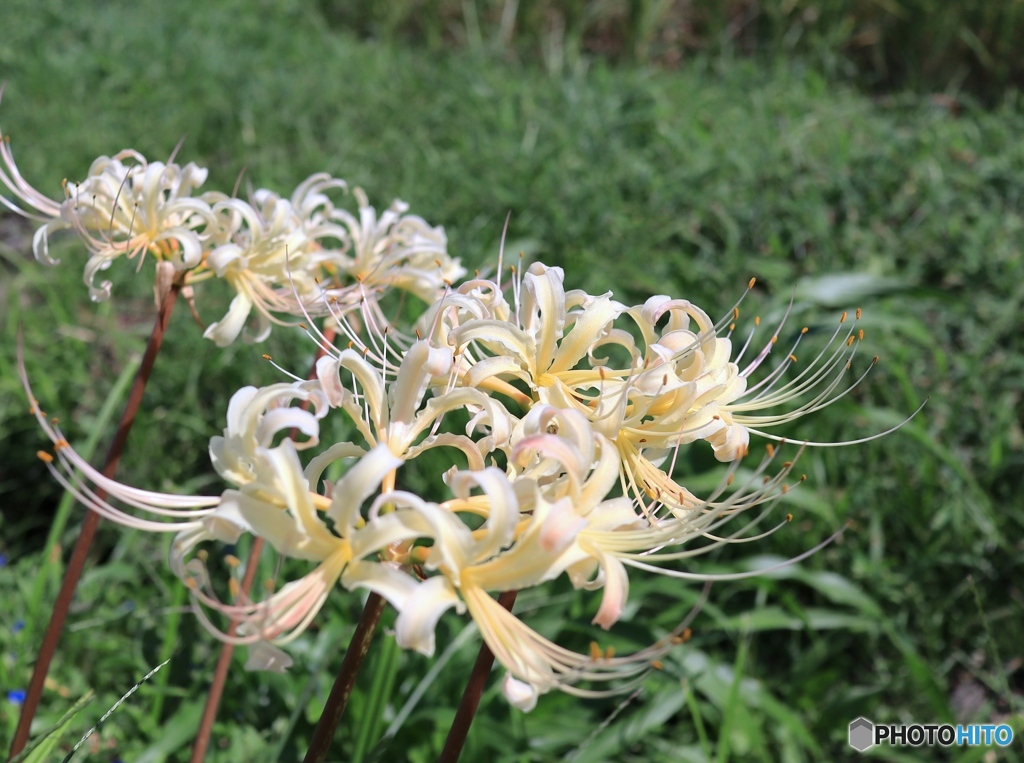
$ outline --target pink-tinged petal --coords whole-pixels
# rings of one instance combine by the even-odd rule
[[[622,615],[628,596],[629,583],[627,571],[622,563],[612,555],[600,554],[599,559],[604,572],[604,586],[602,602],[597,613],[592,622],[606,630],[619,620]]]
[[[568,499],[562,499],[550,505],[547,513],[543,520],[540,530],[539,542],[542,549],[553,556],[559,554],[571,545],[579,534],[587,525],[587,520],[576,513]]]
[[[509,703],[524,713],[532,711],[537,704],[538,694],[536,688],[513,677],[510,673],[506,673],[501,686],[502,693]]]

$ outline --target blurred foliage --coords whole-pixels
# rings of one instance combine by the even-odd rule
[[[588,55],[635,63],[651,63],[672,68],[685,65],[696,57],[751,56],[760,61],[800,58],[822,72],[880,90],[910,89],[954,93],[963,88],[980,96],[996,97],[1010,86],[1024,85],[1024,62],[1018,53],[1024,33],[1024,4],[1019,0],[678,0],[400,0],[383,4],[369,0],[318,0],[325,17],[336,27],[388,43],[419,44],[436,51],[453,45],[492,50],[508,57],[530,59],[539,55],[549,69],[558,71]]]
[[[877,352],[882,361],[865,383],[837,405],[791,427],[793,440],[852,440],[890,428],[931,395],[925,410],[895,436],[841,449],[809,449],[800,459],[809,481],[786,497],[795,522],[745,552],[793,557],[851,521],[842,538],[795,569],[753,580],[717,584],[689,642],[638,695],[592,702],[552,693],[525,717],[488,689],[464,759],[503,761],[851,760],[845,723],[861,714],[880,721],[1020,720],[1024,634],[1022,564],[1024,309],[1024,101],[1011,91],[992,106],[909,95],[868,99],[804,63],[773,58],[770,66],[710,55],[677,72],[589,60],[584,36],[538,57],[482,55],[502,20],[480,3],[437,14],[436,33],[413,29],[418,40],[465,41],[467,49],[441,53],[402,44],[406,17],[425,25],[426,7],[393,4],[393,33],[373,14],[343,19],[344,31],[327,28],[317,12],[295,2],[161,3],[143,0],[94,6],[10,0],[0,41],[0,79],[7,79],[0,121],[28,181],[58,197],[61,178],[80,176],[94,157],[131,146],[159,160],[187,133],[180,159],[210,166],[210,188],[230,188],[244,167],[244,182],[286,192],[313,171],[328,170],[364,187],[378,208],[397,196],[449,234],[451,251],[476,268],[493,264],[505,214],[512,209],[508,248],[565,268],[570,284],[633,302],[656,292],[686,296],[716,315],[726,312],[752,275],[759,283],[742,307],[740,336],[756,313],[770,324],[795,300],[785,342],[807,324],[810,357],[846,309],[864,307],[863,365]],[[81,282],[82,252],[69,241],[58,248],[63,265],[49,270],[30,259],[31,228],[6,215],[0,224],[0,538],[0,747],[12,732],[18,707],[5,694],[24,685],[77,522],[45,544],[60,493],[33,454],[44,442],[26,411],[13,360],[17,326],[23,324],[28,368],[40,398],[77,445],[89,438],[122,371],[141,350],[152,321],[151,270],[113,267],[114,300],[92,305]],[[75,603],[38,730],[51,726],[90,688],[98,699],[76,719],[82,733],[175,645],[173,661],[114,714],[75,760],[184,761],[218,647],[180,606],[180,589],[164,567],[168,541],[107,526]],[[182,309],[176,313],[120,473],[123,481],[153,490],[220,491],[207,459],[207,439],[220,431],[231,391],[281,378],[258,357],[265,352],[296,373],[306,373],[314,349],[297,330],[277,329],[266,345],[216,349]],[[479,642],[457,616],[443,619],[435,660],[375,647],[337,748],[339,759],[434,761]],[[339,589],[310,633],[291,648],[297,663],[287,676],[247,673],[238,654],[209,761],[300,760],[361,604]],[[695,604],[697,587],[635,576],[626,621],[607,635],[588,626],[597,602],[562,585],[522,598],[516,610],[545,635],[582,649],[595,637],[624,651],[660,637]],[[735,571],[769,564],[732,550],[694,563],[694,571]],[[700,493],[719,478],[703,452],[682,463],[684,482]],[[227,293],[200,292],[199,313],[209,322],[226,310]],[[965,760],[966,751],[907,750],[901,760]],[[529,14],[549,6],[520,3],[512,27],[517,39]],[[463,22],[477,8],[473,45]]]

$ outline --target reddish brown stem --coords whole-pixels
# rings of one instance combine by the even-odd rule
[[[370,593],[350,642],[338,674],[304,759],[304,763],[325,763],[327,756],[338,725],[342,717],[355,684],[356,677],[369,649],[376,628],[385,606],[385,600],[376,593]]]
[[[25,746],[29,738],[31,725],[39,704],[50,664],[58,646],[70,605],[83,570],[100,520],[100,514],[88,511],[84,520],[65,573],[35,664],[11,747],[10,758],[14,758]],[[108,453],[102,472],[107,478],[113,478],[126,443],[168,326],[169,318],[182,285],[176,281],[163,299],[149,340]],[[94,490],[101,501],[106,497],[105,491],[98,487]]]
[[[480,649],[442,751],[438,759],[438,763],[457,763],[465,744],[471,724],[476,713],[494,661],[494,656],[487,644],[483,643]],[[505,591],[498,596],[498,603],[507,610],[512,610],[518,591]]]
[[[234,644],[223,643],[205,706],[191,754],[190,763],[200,763],[204,760],[216,718],[234,651]],[[257,536],[252,545],[240,589],[240,595],[245,598],[250,592],[264,543],[263,539]],[[327,353],[321,345],[318,349],[307,379],[316,379],[316,362]],[[334,342],[335,330],[328,328],[322,332],[327,344]],[[227,630],[227,636],[235,636],[238,623],[232,621]],[[298,434],[298,429],[293,429],[289,435],[293,440]],[[308,401],[303,401],[300,407],[304,409],[308,408]]]

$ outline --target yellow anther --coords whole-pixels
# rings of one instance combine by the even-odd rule
[[[197,556],[200,561],[206,562],[208,558],[208,553],[205,549],[201,549],[201,550],[197,552]]]
[[[353,349],[354,345],[353,341],[349,341],[347,344],[347,349]]]
[[[270,361],[272,360],[272,356],[268,354],[263,354],[262,357],[265,360]]]
[[[45,451],[39,450],[36,454],[38,458],[47,463],[53,463],[54,458],[51,454]]]
[[[872,363],[873,365],[878,363],[879,361],[879,355],[878,357],[877,355],[873,357]]]
[[[236,578],[229,578],[229,592],[232,598],[237,598],[240,593],[240,584]]]
[[[419,330],[420,329],[415,329],[415,334],[418,340],[421,340],[422,338],[421,334]]]
[[[784,494],[788,493],[789,490],[789,486],[785,484],[782,484],[781,488],[781,492]]]
[[[198,583],[196,579],[190,576],[185,578],[184,582],[187,587],[194,590],[198,588]]]
[[[844,323],[846,321],[847,317],[847,313],[848,312],[844,311],[841,316],[840,323]]]
[[[305,331],[308,331],[308,327],[307,325],[303,323],[299,323],[298,326]]]
[[[731,486],[735,478],[735,474],[731,474],[727,477],[726,482],[726,486]]]
[[[615,646],[609,646],[605,651],[604,655],[605,659],[609,660],[613,658],[615,653]]]
[[[862,316],[862,312],[861,308],[857,308],[855,313],[856,319],[860,320]]]
[[[54,417],[52,418],[51,419],[51,425],[55,425],[59,424],[59,418],[55,417]]]
[[[766,445],[766,450],[768,454],[769,457],[774,457],[775,451],[775,447],[770,443]]]
[[[782,464],[783,468],[789,468],[793,465],[793,461],[787,461]]]
[[[734,307],[733,310],[733,316],[734,320],[738,319],[740,314],[738,307]]]
[[[712,417],[713,420],[717,420],[716,421],[721,419],[720,415],[716,414],[715,413]]]
[[[791,362],[797,362],[797,358],[794,354],[790,354],[788,357]]]
[[[778,336],[777,335],[773,335],[773,336],[771,339],[771,343],[772,345],[776,344],[778,340]]]
[[[754,286],[756,282],[756,278],[753,277],[749,280],[748,285],[748,289],[752,289]]]
[[[848,347],[852,345],[856,339],[852,335],[848,338],[846,343]]]
[[[786,521],[787,523],[792,522],[793,518],[793,514],[789,512],[786,516]]]
[[[730,323],[729,327],[729,331],[734,331],[736,327],[736,324],[734,323]]]
[[[63,439],[58,439],[54,444],[55,450],[59,450],[70,447],[69,443]]]
[[[862,329],[858,331],[858,340],[863,340],[864,338],[864,330]]]
[[[651,663],[651,667],[655,670],[662,670],[664,666],[660,660],[653,660]]]
[[[590,656],[593,661],[597,661],[601,659],[603,653],[596,641],[592,641],[590,644]]]
[[[234,555],[229,554],[224,557],[224,561],[227,566],[233,569],[237,569],[241,565],[241,561]]]
[[[759,326],[760,324],[760,316],[755,316],[754,322],[755,326]]]

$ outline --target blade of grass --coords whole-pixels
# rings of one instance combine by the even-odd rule
[[[712,759],[712,749],[705,725],[699,702],[691,682],[687,680],[684,687],[686,703],[689,709],[704,757],[708,760]]]
[[[383,712],[392,692],[397,675],[399,660],[399,649],[395,638],[387,638],[375,655],[373,684],[367,701],[363,709],[362,719],[357,732],[355,746],[352,757],[353,763],[363,763],[372,743],[379,738]]]
[[[734,674],[724,711],[723,721],[720,728],[718,748],[716,758],[716,763],[726,763],[729,757],[729,737],[735,717],[733,710],[738,700],[748,647],[748,638],[744,637],[740,643],[734,667]]]
[[[170,660],[168,659],[155,667],[133,686],[116,702],[101,717],[93,727],[89,729],[77,744],[72,749],[63,760],[63,763],[68,763],[74,755],[77,750],[90,738],[92,734],[99,730],[110,716],[145,683],[153,676],[159,672]]]
[[[176,639],[182,612],[187,598],[187,588],[183,585],[177,585],[174,589],[173,597],[168,616],[165,621],[163,639],[158,659],[164,664],[170,660],[175,649]],[[154,687],[158,690],[152,704],[150,715],[154,728],[160,726],[167,685],[170,678],[170,671],[166,671],[157,676],[154,682]]]
[[[26,747],[22,752],[12,759],[9,763],[43,763],[52,759],[51,755],[59,742],[66,727],[96,696],[91,690],[86,692],[55,724],[41,734]]]

